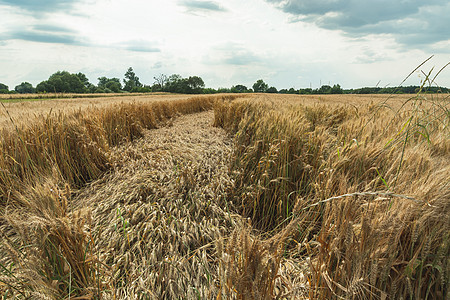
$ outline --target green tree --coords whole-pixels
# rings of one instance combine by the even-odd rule
[[[265,93],[267,91],[268,87],[268,86],[262,79],[258,79],[253,85],[253,89],[255,93]]]
[[[0,83],[0,94],[5,94],[9,92],[9,87],[6,85],[2,83]]]
[[[80,79],[77,74],[72,74],[66,71],[58,71],[50,76],[49,79],[40,83],[36,87],[36,91],[39,92],[73,93],[86,93],[87,89],[84,83]]]
[[[88,78],[87,78],[85,74],[78,72],[80,73],[75,74],[80,80],[86,89],[87,90],[91,89],[93,86],[94,85],[90,83]]]
[[[177,74],[173,74],[168,77],[165,85],[163,90],[167,92],[180,93],[182,93],[182,88],[183,90],[182,83],[183,79],[181,75]]]
[[[187,83],[185,78],[178,74],[173,74],[168,77],[165,87],[165,91],[175,93],[185,93],[187,89]]]
[[[151,86],[152,91],[155,92],[159,92],[164,90],[162,88],[159,84],[155,83]]]
[[[272,86],[272,87],[269,88],[265,91],[268,93],[277,93],[278,92],[276,88]]]
[[[152,90],[155,91],[160,91],[164,90],[165,86],[168,81],[168,77],[164,74],[161,74],[155,77],[154,78],[155,81],[152,87]]]
[[[231,88],[231,92],[234,93],[248,93],[249,91],[247,87],[243,85],[235,85],[237,86],[232,86]]]
[[[105,87],[107,82],[111,79],[108,78],[103,76],[104,77],[98,77],[97,80],[98,78],[98,82],[97,86],[100,87]]]
[[[99,81],[98,86],[100,89],[100,91],[103,90],[103,92],[111,92],[118,93],[121,91],[122,87],[121,83],[119,78],[115,78],[99,77],[98,79]]]
[[[35,92],[35,88],[33,87],[31,83],[27,82],[22,82],[21,84],[16,86],[15,89],[16,92],[19,93],[23,94],[28,93],[33,93]]]
[[[143,86],[141,82],[139,81],[139,77],[137,77],[132,67],[129,67],[127,71],[124,76],[125,76],[125,79],[123,80],[124,84],[124,88],[122,88],[126,91],[132,92],[133,91],[137,89],[135,88],[140,88]]]
[[[343,91],[340,85],[339,84],[335,84],[331,89],[330,93],[333,94],[342,94],[343,92]]]
[[[225,88],[221,87],[217,89],[217,92],[220,93],[230,93],[232,92],[230,88]]]
[[[149,93],[153,91],[151,86],[149,85],[143,85],[143,87],[139,88],[139,92],[144,93]]]
[[[184,78],[178,74],[173,74],[168,77],[164,87],[164,91],[169,92],[175,93],[192,94],[198,94],[202,93],[205,86],[204,82],[202,78],[198,76],[191,76],[188,78]]]
[[[204,94],[216,94],[218,91],[213,88],[204,88],[203,91]]]
[[[306,88],[304,89],[299,89],[299,92],[297,93],[302,94],[312,94],[313,92],[314,91],[310,88]]]
[[[106,88],[107,88],[115,93],[119,93],[121,91],[122,87],[121,82],[120,84],[120,79],[116,78],[112,78],[118,80],[111,80],[106,84]]]
[[[319,94],[330,94],[331,90],[331,86],[327,85],[322,85],[317,92]]]
[[[203,92],[203,88],[205,87],[205,84],[202,78],[198,76],[190,76],[187,80],[186,82],[187,86],[187,90],[184,92],[191,94],[199,94]]]
[[[54,87],[49,84],[48,81],[43,81],[38,84],[37,84],[36,88],[36,92],[41,93],[48,92],[52,92],[52,88],[54,91]]]

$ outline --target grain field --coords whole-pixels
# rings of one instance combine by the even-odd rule
[[[4,299],[396,299],[404,298],[439,299],[449,298],[450,204],[450,154],[448,95],[382,96],[357,95],[321,96],[246,94],[190,97],[162,95],[132,98],[53,100],[5,105],[0,142],[0,293]],[[24,123],[24,116],[35,114],[37,118]]]

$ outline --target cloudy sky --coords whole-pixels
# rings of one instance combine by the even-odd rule
[[[161,74],[197,75],[202,77],[208,87],[227,87],[238,84],[250,86],[259,78],[278,89],[293,87],[298,88],[338,83],[346,89],[364,86],[396,86],[416,67],[432,54],[436,56],[420,69],[427,72],[434,67],[436,71],[450,61],[450,2],[446,0],[289,0],[64,0],[0,0],[0,82],[9,85],[10,89],[26,80],[35,85],[59,70],[85,73],[92,83],[97,84],[97,78],[101,76],[122,78],[128,67],[132,66],[143,83],[152,85],[154,76]],[[450,67],[444,70],[437,79],[438,85],[450,87]],[[405,84],[420,85],[421,74],[416,71]]]

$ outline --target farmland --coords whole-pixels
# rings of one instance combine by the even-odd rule
[[[121,103],[166,101],[185,99],[192,97],[188,95],[160,94],[155,93],[150,95],[145,95],[135,94],[131,95],[117,94],[105,94],[101,95],[97,94],[48,94],[43,96],[51,98],[35,98],[40,95],[30,94],[0,95],[0,101],[4,100],[4,105],[10,116],[19,121],[24,118],[29,119],[34,117],[52,112],[72,112],[80,109],[87,110],[96,107],[102,107]],[[360,105],[361,103],[380,102],[386,100],[390,95],[375,95],[301,95],[288,95],[278,96],[283,101],[293,101],[297,103],[309,105],[323,103],[336,105],[347,104]],[[390,104],[398,106],[411,97],[411,95],[397,95],[390,100]],[[0,112],[0,124],[3,126],[10,126],[11,122],[8,115],[3,108]],[[267,96],[272,98],[276,96]]]
[[[80,109],[87,110],[97,107],[102,107],[114,104],[137,102],[143,102],[166,101],[189,98],[189,96],[185,95],[166,95],[162,94],[150,95],[141,95],[123,96],[123,94],[103,95],[89,95],[91,94],[79,95],[53,94],[44,96],[51,97],[55,97],[54,99],[42,98],[36,98],[36,94],[30,94],[26,95],[20,94],[0,96],[0,101],[5,101],[4,106],[13,119],[19,120],[25,118],[29,119],[34,117],[52,112],[73,112]],[[3,108],[0,113],[0,124],[4,126],[11,125],[9,117]],[[66,97],[77,96],[70,98]]]
[[[6,298],[67,299],[314,299],[346,298],[355,299],[448,298],[450,274],[450,186],[449,95],[314,95],[229,94],[208,96],[166,95],[145,95],[125,97],[62,99],[5,103],[0,116],[2,131],[0,141],[0,294]]]

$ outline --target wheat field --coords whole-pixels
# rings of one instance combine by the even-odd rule
[[[90,99],[67,99],[4,104],[1,112],[0,163],[0,293],[4,299],[386,299],[450,299],[450,186],[449,95],[291,95],[245,94],[208,96],[162,95]]]
[[[22,99],[17,102],[9,102],[3,103],[6,109],[0,109],[0,127],[11,126],[10,115],[14,122],[19,122],[23,119],[32,119],[37,116],[63,112],[69,114],[81,109],[86,111],[98,107],[103,107],[122,103],[143,102],[145,103],[159,101],[167,101],[185,99],[191,97],[187,95],[172,95],[168,94],[144,95],[135,94],[126,96],[115,94],[102,97],[98,97],[98,94],[84,94],[74,98],[62,98],[48,99],[44,98],[40,99],[34,99],[30,101]],[[24,97],[23,93],[14,95],[3,95],[6,100],[6,96],[19,97]],[[36,94],[24,95],[27,97],[36,97]],[[70,94],[64,94],[64,97],[73,96]],[[95,95],[96,98],[90,97]],[[56,93],[54,96],[57,97]],[[1,103],[1,95],[0,100]]]

